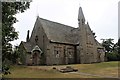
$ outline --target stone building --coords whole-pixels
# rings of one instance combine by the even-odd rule
[[[21,61],[23,64],[32,65],[50,65],[67,64],[71,64],[86,63],[90,63],[103,62],[104,60],[105,52],[104,54],[104,49],[101,45],[95,38],[91,29],[88,23],[86,25],[85,20],[85,18],[81,7],[79,8],[78,21],[79,26],[80,27],[76,28],[59,23],[51,21],[37,17],[32,33],[30,38],[29,35],[29,31],[28,29],[27,35],[26,42],[24,42],[22,41],[19,46],[19,51],[21,55]]]

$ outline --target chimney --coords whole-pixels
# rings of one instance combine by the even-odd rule
[[[30,41],[29,40],[29,29],[27,32],[27,35],[26,42]]]

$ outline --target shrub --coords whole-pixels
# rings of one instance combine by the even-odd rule
[[[120,60],[120,55],[119,54],[114,52],[109,52],[111,53],[106,53],[107,60],[110,61],[116,61]]]

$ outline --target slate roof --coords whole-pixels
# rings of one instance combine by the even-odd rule
[[[23,42],[22,40],[21,45],[22,43],[24,47],[27,52],[31,52],[32,48],[31,44],[28,42]]]
[[[78,44],[79,40],[78,41],[79,36],[78,33],[79,29],[77,28],[76,28],[62,24],[55,22],[44,19],[38,17],[37,21],[38,20],[39,21],[43,28],[49,40],[53,42],[67,43],[72,44]]]

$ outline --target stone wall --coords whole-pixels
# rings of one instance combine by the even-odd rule
[[[76,50],[75,46],[71,45],[62,44],[56,43],[50,43],[47,50],[47,53],[46,58],[47,56],[46,61],[47,65],[51,65],[64,64],[71,64],[76,62],[75,59],[76,57],[75,48]]]
[[[36,45],[35,38],[37,35],[38,39],[37,45],[39,46],[43,53],[41,56],[41,63],[39,64],[46,64],[46,57],[47,49],[47,45],[49,45],[49,41],[45,32],[40,22],[38,21],[40,20],[36,20],[36,22],[33,29],[30,39],[31,46],[32,45],[36,46],[34,45]]]
[[[27,53],[26,56],[26,64],[28,65],[32,65],[32,61],[31,54]]]
[[[21,43],[19,47],[20,59],[20,61],[23,63],[21,64],[26,64],[26,53],[27,53],[22,43]]]
[[[80,33],[80,63],[91,63],[100,62],[99,58],[100,60],[99,56],[98,58],[99,55],[97,51],[97,44],[93,34],[89,26],[90,25],[83,23],[85,24],[79,23]]]

